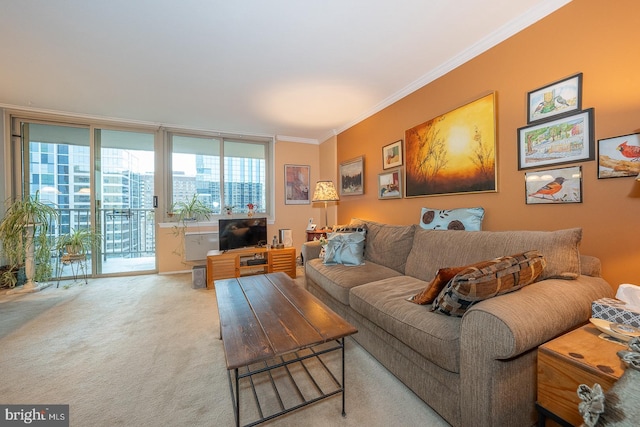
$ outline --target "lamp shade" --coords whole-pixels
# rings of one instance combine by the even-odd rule
[[[338,201],[339,199],[336,189],[332,181],[317,181],[312,201],[315,202],[319,202]]]

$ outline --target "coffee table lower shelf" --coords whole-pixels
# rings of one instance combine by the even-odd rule
[[[240,395],[242,379],[249,383],[246,391],[250,391],[259,418],[243,426],[254,426],[320,401],[338,394],[342,394],[342,417],[346,416],[344,387],[345,377],[344,337],[338,340],[298,351],[266,361],[241,368],[227,370],[236,426],[240,426]],[[326,362],[320,357],[336,351],[340,351],[341,367],[339,374],[340,381],[329,366],[331,361]],[[278,409],[274,412],[260,403],[261,392],[270,388],[274,391],[271,397],[275,397]],[[271,401],[271,407],[276,402]]]

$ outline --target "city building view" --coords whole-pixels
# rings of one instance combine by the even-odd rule
[[[52,239],[74,230],[95,228],[102,236],[100,254],[92,253],[88,255],[89,270],[99,275],[127,271],[155,270],[155,248],[156,208],[154,204],[154,151],[102,147],[100,154],[101,167],[96,168],[96,189],[91,189],[90,174],[94,163],[91,159],[89,146],[54,142],[36,142],[32,139],[29,145],[29,187],[31,195],[39,194],[40,200],[54,206],[60,215],[50,231]],[[248,212],[247,204],[257,205],[257,212],[265,212],[266,201],[265,178],[265,158],[225,157],[222,163],[219,155],[207,155],[188,153],[173,153],[172,158],[172,203],[192,198],[194,194],[214,211],[214,216],[222,213],[225,206],[232,206],[237,214]],[[97,193],[95,216],[91,212],[92,191]],[[221,186],[221,162],[224,170],[223,186]],[[163,212],[161,221],[165,221]]]

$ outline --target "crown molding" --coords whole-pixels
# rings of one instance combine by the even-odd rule
[[[340,128],[336,129],[333,134],[340,133],[355,125],[421,88],[502,42],[572,1],[573,0],[548,0],[535,6],[519,17],[500,27],[465,50],[390,96],[386,98],[366,112]]]
[[[276,135],[276,137],[275,137],[277,141],[301,143],[319,145],[319,139],[307,138],[290,136],[282,135]]]

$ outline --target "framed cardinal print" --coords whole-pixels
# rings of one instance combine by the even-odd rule
[[[582,175],[581,166],[574,166],[563,168],[545,170],[525,173],[526,204],[549,204],[578,203],[582,203]]]
[[[640,175],[640,133],[621,136],[598,140],[598,178],[634,177]]]

